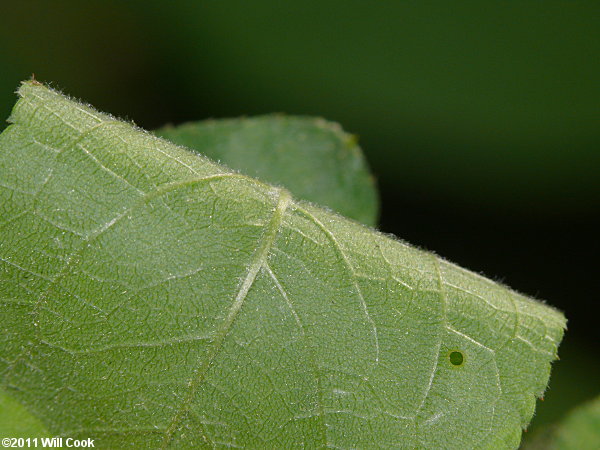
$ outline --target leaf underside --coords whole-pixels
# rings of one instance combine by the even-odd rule
[[[32,81],[19,89],[20,99],[0,140],[0,300],[3,312],[0,367],[2,387],[44,422],[50,432],[71,437],[93,437],[101,447],[190,447],[194,446],[291,447],[516,447],[535,409],[535,397],[543,393],[566,321],[559,312],[435,256],[290,196],[287,191],[249,178],[69,99]]]
[[[154,132],[159,136],[198,152],[233,169],[237,169],[248,175],[277,186],[284,186],[293,196],[330,208],[340,214],[368,225],[376,226],[378,216],[378,200],[374,182],[355,137],[344,132],[339,125],[320,119],[279,115],[269,115],[250,118],[211,120],[164,127]]]

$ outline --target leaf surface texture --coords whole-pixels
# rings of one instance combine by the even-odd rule
[[[3,313],[0,370],[3,388],[44,422],[50,432],[71,437],[94,437],[99,446],[178,447],[372,447],[516,447],[535,409],[535,397],[543,394],[566,320],[559,312],[435,256],[295,198],[286,191],[240,174],[69,99],[36,83],[24,83],[8,127],[0,137],[0,299]]]

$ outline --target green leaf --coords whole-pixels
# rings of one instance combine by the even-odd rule
[[[346,133],[336,124],[320,119],[272,115],[252,118],[198,122],[160,129],[155,133],[177,144],[185,146],[246,174],[272,184],[285,187],[296,197],[326,206],[341,214],[374,227],[377,222],[378,199],[373,178],[368,169],[362,153],[353,136]]]
[[[516,447],[535,409],[535,398],[544,392],[566,321],[559,312],[435,256],[290,196],[288,192],[232,171],[29,81],[23,85],[9,125],[0,138],[0,298],[3,312],[0,369],[2,385],[47,425],[52,434],[95,439],[99,447],[119,448],[129,444],[140,448],[208,446],[277,447],[429,447]]]
[[[542,449],[557,450],[594,450],[600,448],[600,395],[592,400],[580,406],[569,412],[563,421],[553,428],[549,427],[540,431],[525,447],[528,450]]]
[[[600,448],[600,396],[593,400],[577,408],[567,415],[567,416],[556,431],[553,443],[553,448],[566,450],[571,449],[575,450],[592,449],[596,449]]]

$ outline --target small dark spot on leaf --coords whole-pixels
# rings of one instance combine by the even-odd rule
[[[465,359],[464,355],[461,351],[457,350],[451,350],[448,355],[450,363],[454,366],[457,367],[464,365]]]

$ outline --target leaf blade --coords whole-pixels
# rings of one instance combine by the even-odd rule
[[[436,257],[302,201],[288,200],[286,191],[243,176],[69,100],[41,86],[26,83],[12,117],[13,124],[0,136],[0,169],[3,231],[1,295],[12,323],[0,345],[8,363],[2,362],[3,385],[20,388],[14,393],[56,433],[79,432],[116,447],[132,441],[150,446],[234,445],[249,446],[367,446],[374,441],[387,446],[472,446],[502,440],[515,445],[535,406],[535,396],[543,393],[564,327],[562,314]],[[448,353],[459,350],[464,355],[465,365],[454,368]]]

